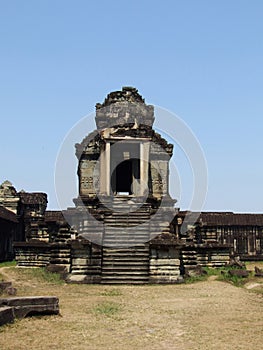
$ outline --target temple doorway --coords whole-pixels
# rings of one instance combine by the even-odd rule
[[[140,143],[120,143],[114,145],[111,149],[111,191],[113,195],[138,195],[139,191],[140,169],[140,161],[139,157],[140,151]]]

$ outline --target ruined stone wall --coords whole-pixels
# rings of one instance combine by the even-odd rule
[[[25,242],[14,242],[15,257],[18,266],[23,267],[43,267],[47,266],[50,262],[51,254],[51,248],[49,243],[34,241],[36,242],[30,242],[30,244],[29,244]]]
[[[212,244],[191,244],[187,243],[182,248],[181,255],[183,271],[181,272],[189,271],[195,269],[199,265],[203,267],[210,267],[214,268],[219,267],[223,267],[229,261],[230,251],[231,245],[221,245],[216,243]]]

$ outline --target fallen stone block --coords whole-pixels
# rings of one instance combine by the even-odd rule
[[[0,309],[0,326],[2,326],[9,323],[13,323],[14,321],[14,312],[12,307],[6,306],[1,306]]]
[[[0,307],[7,306],[13,308],[15,318],[23,318],[27,316],[36,315],[44,315],[59,314],[59,299],[54,296],[40,296],[36,297],[22,297],[6,298],[0,299]]]
[[[229,273],[231,276],[235,276],[245,278],[249,276],[249,271],[241,269],[232,269],[234,270],[230,270]]]
[[[13,287],[9,287],[5,289],[5,292],[7,295],[14,296],[17,294],[17,289]]]
[[[12,282],[1,281],[0,284],[0,294],[6,291],[6,289],[12,287]]]
[[[255,266],[254,270],[255,268],[255,276],[258,277],[263,277],[263,269],[261,269],[256,266]]]

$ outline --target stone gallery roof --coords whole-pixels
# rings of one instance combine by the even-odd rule
[[[200,218],[202,221],[204,225],[211,226],[263,226],[263,214],[245,214],[241,213],[223,212],[202,212],[200,216]]]
[[[46,193],[38,192],[34,192],[30,193],[21,191],[20,193],[19,191],[19,195],[23,204],[46,204],[47,202],[47,195]]]
[[[15,223],[19,223],[18,222],[16,215],[13,212],[0,205],[0,219],[5,219],[3,220],[10,221]]]
[[[201,212],[201,213],[197,221],[201,223],[205,226],[263,226],[263,214],[251,214],[243,213],[223,212]],[[187,211],[180,211],[177,217],[185,217]]]

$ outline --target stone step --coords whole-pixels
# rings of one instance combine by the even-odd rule
[[[102,283],[106,282],[107,281],[109,282],[120,281],[118,282],[123,281],[126,283],[125,281],[127,280],[132,281],[146,281],[144,282],[148,281],[148,274],[147,276],[137,275],[127,275],[125,276],[121,274],[122,275],[118,275],[104,276],[102,278]]]
[[[135,266],[137,267],[132,266],[132,267],[128,269],[127,267],[125,268],[122,266],[114,266],[114,268],[113,268],[110,266],[105,266],[102,271],[103,275],[103,276],[110,275],[112,276],[118,274],[125,275],[129,274],[134,275],[140,275],[144,274],[144,275],[148,276],[149,270],[147,266]]]
[[[108,281],[119,280],[117,281],[125,280],[130,279],[128,280],[139,281],[147,281],[148,279],[148,274],[143,275],[141,274],[135,275],[137,274],[125,274],[127,275],[119,274],[112,274],[110,275],[103,275],[102,277],[102,281]]]
[[[146,234],[150,234],[150,229],[148,225],[145,226],[143,223],[134,224],[128,225],[124,225],[120,223],[115,224],[113,223],[108,223],[104,226],[106,234],[107,233],[112,233],[110,232],[127,234],[131,233],[133,234],[137,232],[141,232]]]
[[[136,240],[127,240],[123,239],[121,240],[107,239],[103,240],[103,245],[105,248],[112,249],[127,249],[136,247],[136,245],[146,242],[147,239],[145,238],[146,239],[141,238],[140,240],[139,238]]]
[[[149,225],[148,222],[144,221],[138,221],[140,220],[132,221],[127,222],[129,221],[113,220],[115,221],[105,221],[105,227],[118,227],[123,228],[135,226],[140,226],[140,225],[146,229],[150,230],[149,229]]]
[[[124,245],[124,248],[108,247],[103,247],[102,278],[101,283],[110,284],[144,284],[149,282],[149,247],[143,243],[149,241],[149,227],[146,222],[149,220],[149,216],[143,209],[141,213],[135,212],[131,214],[115,213],[111,216],[106,218],[105,223],[104,245]],[[131,228],[135,226],[135,230]]]
[[[124,240],[132,240],[136,241],[141,238],[144,239],[150,238],[149,237],[149,235],[143,232],[137,233],[139,234],[133,233],[135,234],[130,233],[124,234],[109,232],[108,234],[106,231],[103,238],[105,242],[105,239]]]
[[[106,215],[105,218],[109,218],[116,217],[114,218],[135,217],[142,217],[149,218],[151,214],[143,209],[139,211],[131,211],[127,210],[124,208],[118,208],[121,210],[117,211],[113,211],[110,215]]]
[[[141,233],[136,235],[136,234],[123,235],[117,234],[111,234],[105,233],[103,240],[104,242],[108,240],[129,242],[133,242],[135,243],[139,241],[139,239],[141,242],[140,244],[142,244],[148,241],[149,240],[149,236],[150,235]],[[138,242],[136,245],[137,247],[139,244]],[[141,240],[145,240],[143,241],[141,241]]]
[[[111,259],[104,259],[103,263],[103,267],[106,266],[122,266],[126,268],[126,267],[135,266],[144,266],[149,264],[149,260],[145,257],[141,257],[140,260],[136,259],[132,260],[133,259],[125,259],[117,258],[113,260]]]
[[[113,259],[107,259],[109,258],[103,259],[102,269],[105,267],[113,267],[111,268],[118,267],[118,268],[122,267],[125,269],[129,269],[135,267],[141,267],[143,266],[148,268],[149,264],[149,260],[145,257],[141,257],[140,259],[127,259],[119,258],[120,257]]]
[[[128,237],[120,237],[108,236],[110,237],[105,237],[103,240],[104,246],[107,243],[111,244],[112,243],[121,243],[137,246],[140,244],[147,243],[145,242],[149,241],[149,237],[147,236]]]
[[[103,280],[107,279],[125,279],[130,278],[128,279],[138,280],[147,279],[149,274],[148,271],[130,271],[132,272],[126,271],[109,271],[107,274],[107,271],[103,271]]]
[[[103,259],[103,267],[105,263],[106,264],[110,264],[114,265],[121,264],[125,264],[125,262],[128,266],[129,262],[131,264],[135,264],[133,263],[138,262],[138,264],[147,263],[148,263],[149,260],[147,256],[146,255],[144,256],[130,256],[124,257],[126,256],[104,256]]]
[[[112,241],[108,240],[110,241],[104,241],[103,244],[106,250],[107,249],[128,249],[136,247],[136,243],[138,243],[138,241],[133,242],[117,241],[117,242]],[[112,253],[108,253],[111,255],[112,255]]]
[[[125,249],[123,248],[127,249],[132,248],[136,246],[136,244],[132,243],[125,243],[121,242],[117,243],[112,242],[108,242],[103,244],[106,249]]]
[[[107,226],[116,227],[123,227],[125,228],[131,226],[138,226],[140,225],[148,229],[149,231],[149,225],[147,221],[139,220],[121,221],[123,220],[106,220],[104,226],[109,227]]]
[[[117,280],[112,279],[110,280],[101,280],[101,284],[110,285],[124,285],[122,284],[128,285],[126,284],[133,285],[144,285],[149,283],[149,279],[148,278],[145,280],[129,280],[131,279]]]
[[[108,255],[114,255],[119,254],[117,255],[122,255],[127,256],[125,255],[138,256],[144,254],[148,256],[149,254],[149,253],[148,249],[140,246],[139,246],[135,248],[124,248],[120,249],[114,248],[103,248],[103,256]]]
[[[137,209],[139,210],[133,209],[135,210],[130,210],[130,208],[126,208],[122,206],[120,206],[118,211],[114,211],[106,216],[107,218],[109,217],[116,216],[114,217],[129,216],[138,216],[142,215],[146,217],[149,217],[149,213],[150,213],[147,209],[143,208]]]
[[[122,215],[116,215],[116,214],[111,216],[105,217],[105,221],[116,220],[122,220],[126,221],[131,220],[144,220],[146,221],[150,219],[149,215],[141,215],[135,214],[137,215],[131,215],[123,213]]]
[[[135,243],[139,241],[140,240],[145,240],[140,243],[141,244],[149,240],[149,236],[148,234],[144,234],[142,233],[137,235],[135,234],[119,235],[121,234],[111,234],[105,233],[103,239],[104,242],[108,240],[121,241]],[[135,245],[137,246],[140,244],[138,243]]]

